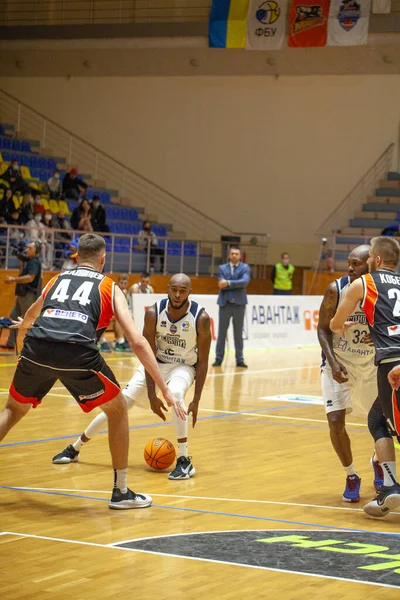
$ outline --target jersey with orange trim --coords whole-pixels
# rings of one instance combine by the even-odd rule
[[[114,294],[115,284],[112,279],[89,267],[79,267],[75,269],[64,272],[53,278],[45,287],[42,292],[43,306],[41,313],[27,333],[29,337],[51,341],[75,343],[87,346],[97,347],[97,341],[108,326],[114,313]]]
[[[379,364],[383,360],[387,359],[400,358],[400,275],[392,271],[382,269],[361,277],[363,284],[364,292],[362,306],[369,324],[372,338],[375,346],[376,352],[375,364]]]

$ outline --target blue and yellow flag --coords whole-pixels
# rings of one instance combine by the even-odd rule
[[[274,50],[280,48],[285,37],[288,0],[213,0],[209,22],[209,46],[216,48],[243,48],[257,50]]]
[[[209,25],[209,43],[210,47],[223,48],[245,48],[246,43],[247,21],[249,2],[251,0],[213,0],[210,14]]]

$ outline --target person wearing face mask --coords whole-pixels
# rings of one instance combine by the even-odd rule
[[[101,205],[99,196],[94,194],[92,201],[92,212],[91,221],[94,232],[109,232],[109,228],[106,222],[106,213],[104,207]]]
[[[52,176],[48,179],[47,184],[47,189],[50,195],[50,198],[57,200],[61,198],[62,192],[62,185],[60,177],[60,171],[57,169],[54,171]]]
[[[160,272],[163,272],[164,268],[164,256],[165,252],[163,248],[159,248],[157,238],[155,234],[151,230],[151,223],[148,221],[144,221],[142,226],[142,230],[138,233],[138,243],[141,248],[147,252],[150,248],[150,268],[153,272],[154,270],[156,256],[160,256]]]
[[[42,201],[41,194],[37,191],[34,195],[34,204],[33,208],[34,212],[34,215],[39,214],[43,215],[42,216],[42,220],[45,213],[45,209],[41,201]]]
[[[46,261],[47,240],[46,235],[46,228],[42,221],[42,215],[39,213],[34,216],[34,218],[27,223],[28,231],[28,236],[31,242],[37,241],[41,244],[40,261],[42,265],[42,268],[48,268]]]
[[[11,189],[13,194],[18,191],[24,194],[29,193],[29,186],[22,177],[18,162],[17,160],[12,160],[8,168],[2,173],[1,178],[7,185]]]
[[[273,295],[290,295],[292,291],[292,284],[293,276],[295,268],[290,262],[289,254],[285,252],[281,256],[281,261],[276,264],[273,268],[271,274],[271,280],[273,283],[274,288]]]

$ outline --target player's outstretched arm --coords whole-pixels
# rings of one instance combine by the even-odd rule
[[[156,345],[155,341],[156,337],[156,332],[157,314],[155,305],[153,305],[145,312],[143,335],[149,344],[152,350],[154,355],[156,355]],[[168,410],[162,401],[157,395],[155,382],[147,371],[145,373],[148,397],[150,402],[151,410],[163,420],[167,420],[164,412]]]
[[[340,333],[344,330],[356,324],[347,320],[355,309],[357,305],[363,298],[363,286],[362,279],[360,278],[352,283],[347,291],[343,300],[338,307],[335,316],[331,319],[330,328],[333,332]]]
[[[146,371],[148,371],[155,383],[159,388],[168,405],[172,406],[178,416],[182,419],[186,419],[186,413],[169,389],[162,376],[153,352],[148,342],[138,330],[129,311],[125,296],[119,287],[115,286],[115,296],[114,301],[115,315],[124,332],[125,335],[131,347],[143,365]]]
[[[388,377],[389,382],[393,390],[396,391],[399,389],[400,385],[400,365],[397,365],[389,372]]]
[[[29,308],[25,314],[23,319],[19,317],[17,321],[13,321],[13,325],[9,328],[16,328],[27,329],[31,327],[36,318],[40,315],[43,305],[44,298],[40,296]]]
[[[195,426],[197,418],[198,407],[208,370],[209,355],[211,342],[211,332],[209,315],[204,310],[198,318],[197,327],[197,336],[198,358],[196,366],[196,373],[194,397],[188,408],[188,414],[192,414],[192,425]]]
[[[338,302],[338,293],[336,283],[332,282],[327,288],[320,308],[317,332],[318,339],[322,350],[332,370],[332,376],[339,384],[348,381],[346,368],[338,361],[333,349],[333,341],[332,332],[330,328],[330,322],[335,314]]]

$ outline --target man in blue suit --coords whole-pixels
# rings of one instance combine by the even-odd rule
[[[237,248],[231,248],[229,254],[229,262],[219,266],[218,279],[219,293],[218,297],[219,313],[219,320],[218,335],[216,349],[216,359],[212,366],[216,367],[221,365],[224,357],[225,344],[227,331],[232,317],[233,322],[236,359],[236,363],[238,367],[247,368],[243,358],[243,327],[247,297],[246,288],[250,280],[250,269],[248,265],[241,262],[241,251]]]

